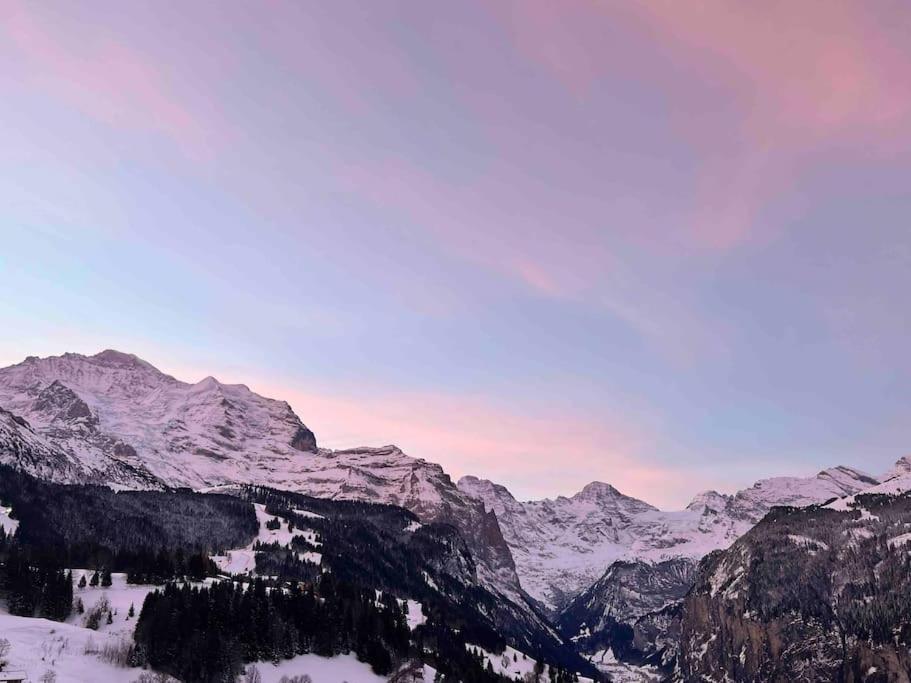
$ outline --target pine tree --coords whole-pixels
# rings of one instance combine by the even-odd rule
[[[92,587],[97,587],[99,584],[99,574],[97,570],[92,574],[91,580],[90,578],[89,585]]]
[[[79,589],[83,589],[86,587],[87,583],[85,575],[85,573],[83,573],[79,581],[78,585]]]
[[[106,568],[102,570],[101,579],[101,587],[110,587],[112,584],[112,578],[110,570]]]

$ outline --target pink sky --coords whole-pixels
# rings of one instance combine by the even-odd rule
[[[393,442],[450,470],[498,479],[524,497],[570,493],[596,478],[659,505],[682,505],[701,487],[736,488],[763,474],[809,473],[841,462],[879,472],[908,450],[910,318],[900,294],[911,286],[908,178],[911,174],[911,8],[906,2],[620,2],[308,3],[29,3],[12,0],[0,5],[0,201],[4,202],[0,286],[15,294],[0,303],[8,335],[0,342],[0,359],[113,347],[138,354],[191,382],[210,373],[289,400],[326,445]]]

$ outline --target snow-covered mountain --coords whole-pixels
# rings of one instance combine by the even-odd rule
[[[472,547],[481,581],[521,604],[523,598],[511,556],[494,514],[485,511],[483,504],[458,489],[439,465],[410,457],[394,446],[333,451],[318,448],[315,437],[286,402],[262,397],[243,385],[226,385],[211,377],[194,384],[179,381],[133,355],[109,350],[90,356],[72,353],[46,358],[29,357],[23,362],[0,370],[0,406],[9,412],[0,413],[0,462],[17,463],[33,474],[53,480],[105,482],[132,488],[176,487],[209,488],[230,484],[260,484],[326,498],[352,499],[398,505],[410,510],[426,521],[450,523],[458,528]]]
[[[127,485],[151,485],[155,480],[172,485],[199,487],[229,481],[268,479],[303,457],[302,453],[316,451],[316,439],[286,403],[261,397],[242,385],[225,385],[209,377],[195,384],[181,382],[132,355],[109,350],[90,357],[74,354],[41,359],[30,357],[22,363],[0,370],[0,406],[27,420],[32,427],[90,471],[104,471],[117,462],[131,465],[143,474],[137,481],[118,482]]]
[[[305,493],[316,497],[381,502],[405,507],[424,521],[450,523],[460,530],[477,561],[479,582],[511,601],[534,628],[547,628],[544,620],[525,601],[525,591],[547,607],[557,611],[594,583],[618,560],[656,562],[677,558],[698,559],[711,550],[728,546],[757,522],[773,505],[806,505],[856,493],[879,482],[874,478],[847,467],[836,467],[807,478],[785,477],[766,479],[731,496],[709,491],[697,495],[685,510],[668,512],[623,494],[608,484],[593,482],[573,496],[519,503],[503,485],[467,476],[456,485],[439,465],[408,456],[394,446],[331,451],[318,448],[315,436],[285,402],[259,396],[244,385],[226,385],[210,377],[194,384],[179,381],[135,356],[110,350],[91,356],[69,353],[55,358],[29,358],[0,372],[0,462],[14,463],[43,478],[60,481],[103,482],[131,488],[187,486],[198,489],[252,483]],[[896,480],[911,476],[910,459],[888,475]]]
[[[512,551],[523,589],[550,608],[558,610],[601,577],[609,566],[617,560],[656,562],[676,558],[698,559],[712,550],[726,547],[748,530],[775,505],[804,506],[855,493],[878,483],[875,478],[847,467],[835,467],[808,478],[784,477],[765,479],[731,496],[711,491],[699,493],[684,511],[661,511],[642,501],[624,495],[608,484],[592,483],[573,496],[526,502],[518,502],[505,487],[474,477],[463,477],[459,482],[459,489],[484,502],[486,508],[495,512],[504,536]]]

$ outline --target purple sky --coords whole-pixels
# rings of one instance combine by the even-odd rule
[[[596,478],[661,506],[682,505],[701,488],[732,490],[764,475],[807,474],[840,462],[878,473],[911,448],[911,90],[911,5],[906,0],[859,2],[451,2],[3,2],[0,6],[0,364],[67,351],[125,349],[190,382],[211,374],[289,401],[327,447],[395,442],[412,454],[437,461],[457,476],[468,472],[502,481],[521,497],[567,494]]]

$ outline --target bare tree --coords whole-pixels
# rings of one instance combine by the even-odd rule
[[[259,671],[256,666],[251,666],[246,669],[243,679],[243,683],[262,683],[262,677]]]
[[[8,662],[6,658],[9,653],[11,649],[10,641],[4,638],[0,638],[0,672],[4,669]]]
[[[38,680],[42,683],[55,683],[57,677],[56,673],[52,670],[47,670]]]

